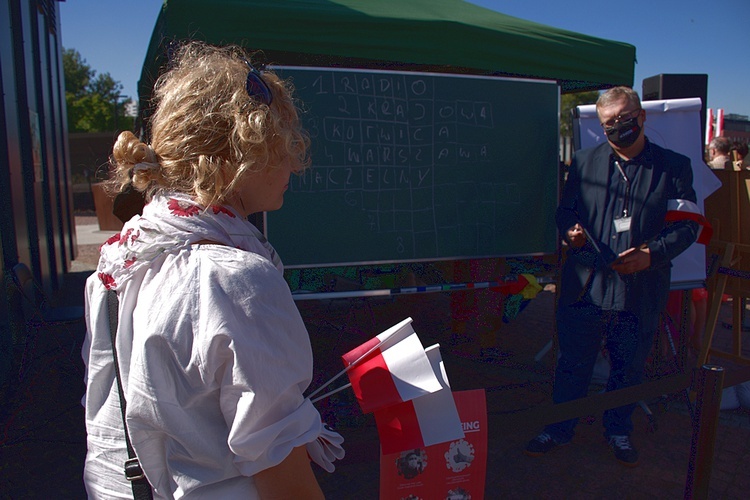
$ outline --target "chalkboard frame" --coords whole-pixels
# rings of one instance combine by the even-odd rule
[[[313,166],[303,176],[292,178],[282,210],[264,214],[264,230],[289,268],[329,267],[544,255],[557,251],[557,234],[554,221],[559,175],[559,87],[555,81],[490,76],[343,68],[278,66],[270,68],[292,82],[301,105],[303,122],[311,134]],[[429,120],[421,124],[414,115],[385,128],[392,138],[403,128],[410,141],[419,127],[429,123],[431,137],[426,148],[432,161],[416,166],[415,145],[410,142],[408,165],[381,164],[380,149],[374,165],[321,161],[332,155],[326,147],[348,148],[365,144],[365,128],[373,128],[364,110],[403,103],[411,112],[426,102],[407,92],[420,82],[431,88]],[[362,82],[369,80],[374,88],[380,80],[393,83],[392,95],[363,95],[357,83],[348,94],[328,87],[336,100],[357,103],[358,137],[334,142],[331,123],[343,123],[342,107],[337,102],[325,104],[320,90],[311,91],[312,84],[323,77],[339,84],[347,77]],[[397,227],[400,222],[394,214],[385,231],[379,219],[375,238],[359,225],[352,233],[347,224],[370,224],[384,203],[413,202],[420,175],[431,175],[432,189],[443,196],[428,192],[423,208],[413,204],[402,210],[409,218],[403,227]],[[312,184],[324,176],[330,182],[337,168],[356,172],[360,182],[348,191],[350,198],[327,190],[316,191]],[[452,108],[456,116],[481,118],[481,109],[490,110],[487,126],[442,120],[437,114],[442,109]],[[397,238],[387,232],[400,233],[409,244],[428,242],[427,250],[400,252]],[[391,193],[380,189],[390,176],[403,179],[409,191],[396,189]],[[362,179],[373,172],[378,177],[376,193],[367,189]],[[453,135],[444,142],[436,141],[438,125]],[[504,205],[515,214],[513,220],[505,220],[498,214]],[[438,147],[454,155],[440,165]],[[479,161],[482,144],[494,153]],[[453,206],[444,201],[457,192],[460,200]],[[368,211],[364,208],[366,198],[379,208]],[[452,233],[450,217],[461,219]],[[485,142],[471,143],[479,132]],[[394,90],[398,81],[404,81],[404,88]],[[380,246],[382,233],[390,239]],[[355,207],[345,205],[356,197]],[[438,206],[447,208],[437,217]],[[363,156],[365,148],[354,148]],[[475,155],[467,160],[459,155]],[[415,218],[427,214],[415,224]],[[484,205],[494,212],[490,216]]]

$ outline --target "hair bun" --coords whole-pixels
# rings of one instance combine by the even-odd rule
[[[113,149],[113,156],[118,163],[122,163],[130,165],[135,165],[140,163],[157,164],[156,156],[152,148],[138,139],[131,131],[123,131],[118,137]]]

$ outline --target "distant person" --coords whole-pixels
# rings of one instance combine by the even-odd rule
[[[730,151],[732,147],[732,143],[727,137],[716,137],[711,140],[707,148],[708,156],[709,159],[707,163],[710,168],[715,169],[722,169],[731,168],[731,164]]]
[[[732,160],[737,170],[744,168],[748,168],[748,163],[750,159],[748,159],[748,143],[740,141],[736,141],[733,146],[732,151]]]
[[[560,355],[554,376],[553,401],[557,404],[585,397],[592,379],[593,370],[604,339],[611,365],[606,391],[613,391],[641,383],[647,356],[651,350],[660,315],[665,308],[670,287],[670,262],[696,240],[698,225],[691,221],[666,222],[667,210],[675,207],[677,199],[697,210],[690,159],[650,142],[644,134],[645,111],[636,92],[626,87],[615,87],[601,94],[596,104],[597,115],[608,141],[596,147],[579,151],[573,157],[556,214],[557,226],[569,249],[562,269],[556,320]],[[627,466],[637,466],[638,454],[631,442],[633,403],[604,411],[604,436],[616,459]],[[571,441],[578,418],[549,425],[526,446],[525,454],[539,456]]]
[[[292,173],[300,172],[308,165],[308,139],[300,124],[289,85],[271,72],[260,72],[251,66],[238,47],[217,48],[193,41],[176,49],[167,71],[155,83],[155,111],[151,119],[152,142],[146,145],[129,132],[121,133],[113,149],[111,182],[117,189],[130,184],[147,200],[142,216],[131,217],[120,232],[103,244],[97,270],[86,285],[87,335],[83,350],[86,372],[85,414],[88,450],[83,477],[89,498],[134,498],[122,468],[128,457],[107,311],[119,311],[116,332],[117,357],[126,407],[127,430],[140,467],[156,498],[323,498],[309,460],[331,471],[334,459],[343,457],[340,436],[325,427],[317,410],[303,394],[311,381],[313,362],[309,337],[284,277],[281,260],[262,233],[246,220],[249,214],[280,209]],[[116,292],[116,302],[108,307],[109,291]]]

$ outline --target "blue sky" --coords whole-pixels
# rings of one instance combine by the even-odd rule
[[[634,87],[640,94],[644,78],[664,73],[695,73],[708,74],[708,107],[750,117],[750,0],[634,0],[609,2],[596,0],[471,0],[476,4],[516,17],[597,37],[629,43],[636,47],[637,62],[635,69]],[[124,85],[124,95],[137,97],[136,86],[155,21],[162,4],[162,0],[67,0],[60,3],[63,47],[77,49],[90,66],[99,73],[107,72]]]

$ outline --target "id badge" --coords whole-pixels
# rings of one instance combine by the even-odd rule
[[[631,224],[631,217],[629,216],[621,218],[617,219],[614,219],[614,226],[617,233],[629,231]]]

